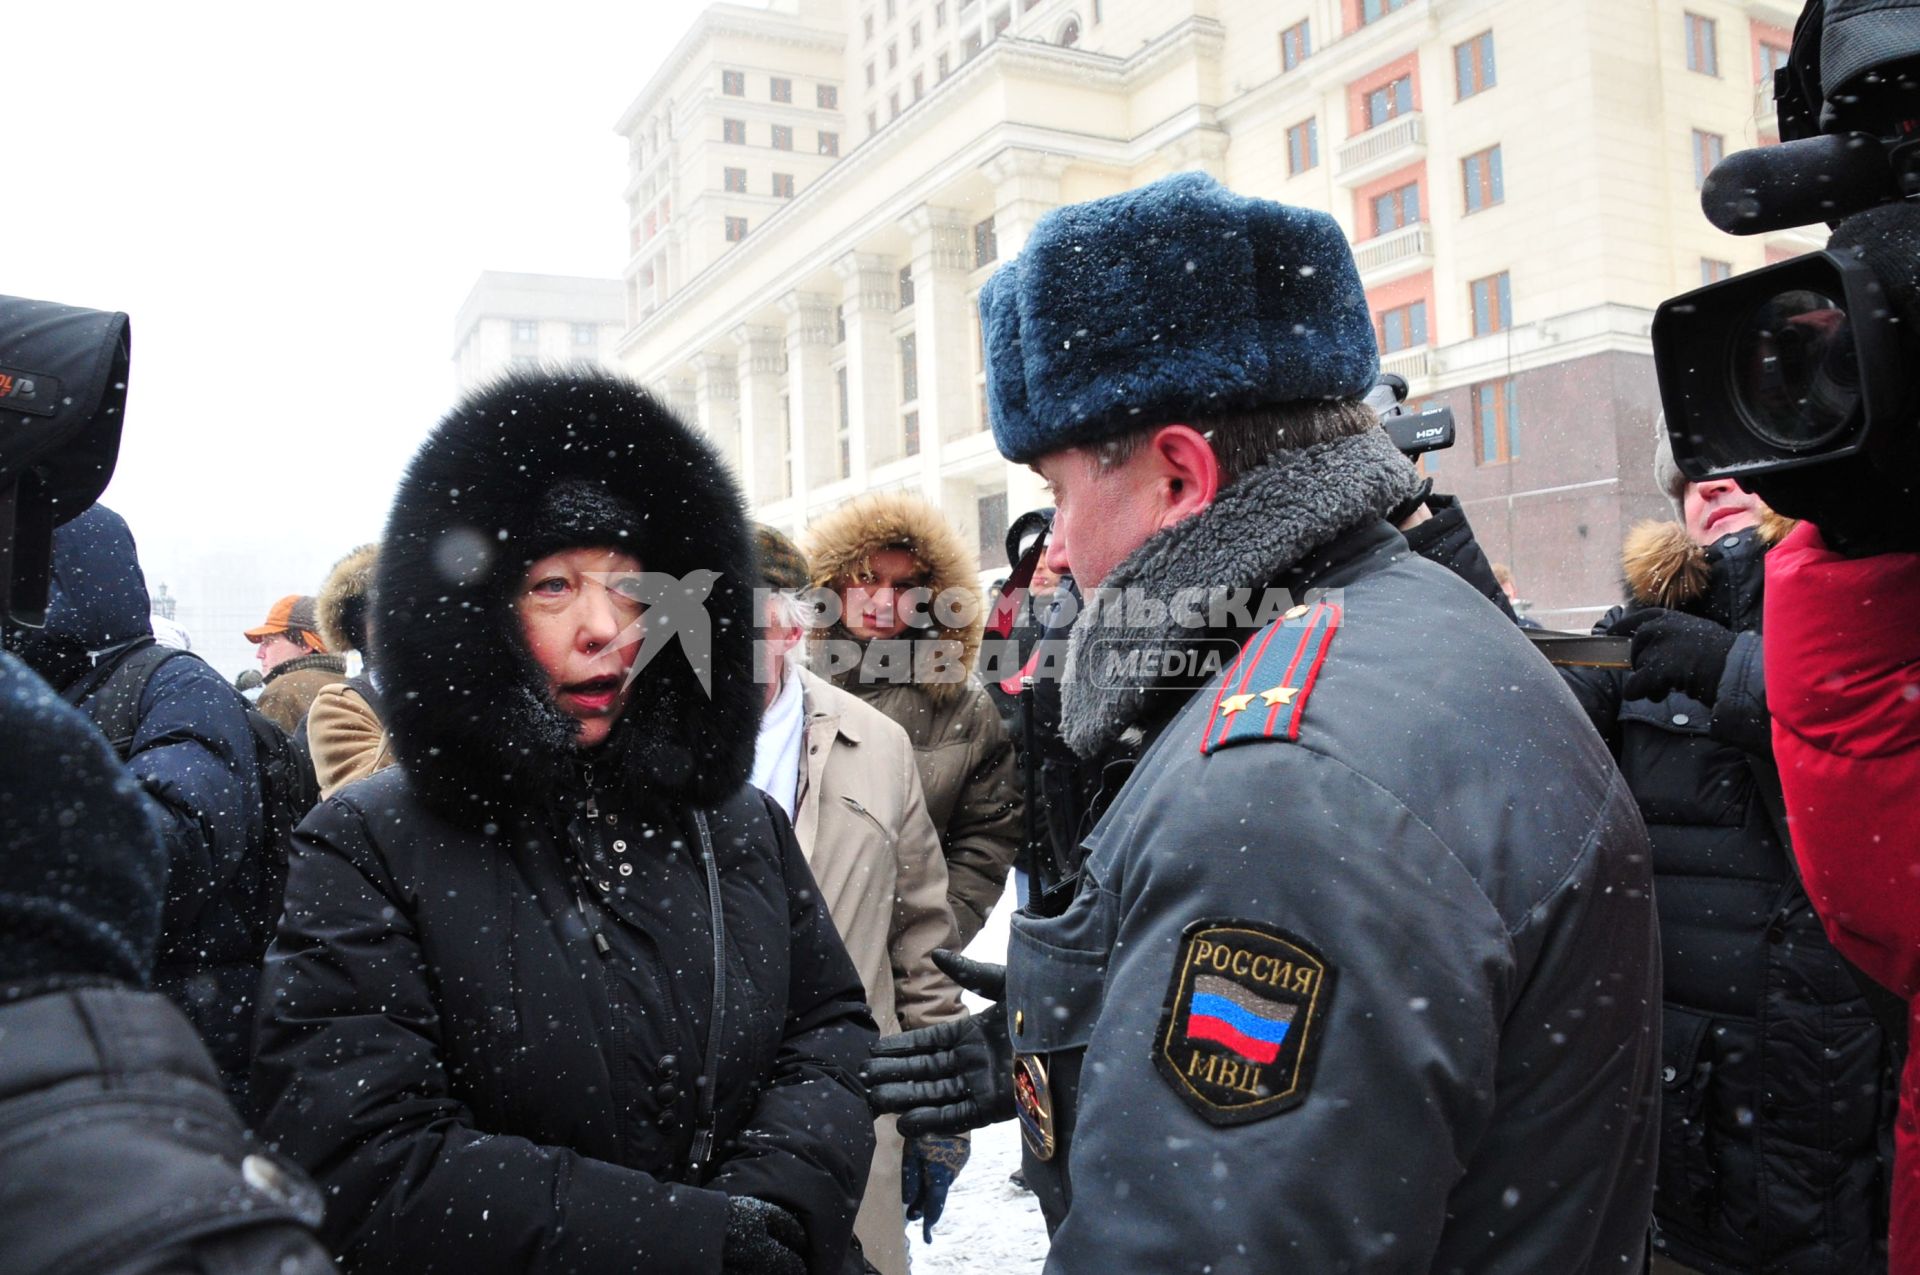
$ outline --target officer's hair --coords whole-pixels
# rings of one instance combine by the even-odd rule
[[[1192,418],[1184,422],[1207,438],[1222,470],[1222,486],[1230,485],[1283,450],[1295,450],[1363,433],[1379,426],[1375,413],[1358,400],[1313,400],[1272,405],[1237,413]],[[1092,445],[1090,449],[1103,470],[1126,464],[1164,424],[1144,428]]]

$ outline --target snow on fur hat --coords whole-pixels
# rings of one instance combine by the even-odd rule
[[[1677,518],[1684,519],[1684,498],[1688,479],[1678,468],[1674,459],[1671,442],[1664,415],[1657,414],[1655,426],[1655,445],[1653,459],[1653,474],[1656,485],[1672,504]]]
[[[1208,416],[1303,400],[1357,398],[1373,386],[1379,361],[1367,303],[1346,238],[1328,214],[1234,194],[1209,176],[1189,171],[1109,198],[1054,209],[1039,220],[1020,255],[993,274],[980,293],[992,427],[1001,454],[1016,462],[1190,416]]]

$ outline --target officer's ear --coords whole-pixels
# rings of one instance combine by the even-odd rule
[[[1202,434],[1186,424],[1172,424],[1156,430],[1148,447],[1160,505],[1159,527],[1169,526],[1193,516],[1210,506],[1218,496],[1221,483],[1221,468],[1209,442]]]

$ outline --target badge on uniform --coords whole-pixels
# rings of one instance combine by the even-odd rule
[[[1056,1146],[1051,1089],[1044,1060],[1036,1055],[1016,1054],[1014,1060],[1014,1089],[1016,1112],[1023,1139],[1028,1149],[1037,1160],[1048,1161],[1055,1155]]]
[[[1177,955],[1161,1025],[1153,1046],[1154,1064],[1165,1082],[1200,1116],[1216,1126],[1241,1124],[1273,1116],[1299,1106],[1306,1098],[1335,970],[1307,944],[1268,925],[1245,920],[1201,920],[1187,926]]]

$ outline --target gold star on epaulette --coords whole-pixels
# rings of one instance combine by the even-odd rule
[[[1261,697],[1267,706],[1290,706],[1297,692],[1297,688],[1281,686],[1276,686],[1260,692]]]
[[[1223,698],[1221,705],[1224,712],[1230,714],[1245,710],[1250,706],[1254,698],[1253,694],[1237,694]]]

